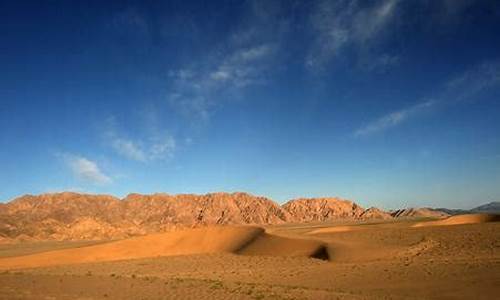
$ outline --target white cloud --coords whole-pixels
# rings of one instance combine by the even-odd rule
[[[172,158],[176,149],[176,142],[173,136],[164,131],[157,130],[157,128],[153,128],[152,132],[145,134],[143,138],[137,139],[132,139],[128,138],[119,132],[118,127],[114,118],[110,118],[104,131],[105,142],[118,154],[125,158],[136,161],[142,162],[146,162],[158,160],[167,160]]]
[[[274,1],[249,1],[244,4],[244,13],[240,18],[241,22],[232,28],[227,37],[212,47],[207,49],[201,55],[171,71],[169,75],[168,92],[166,96],[171,107],[191,122],[192,125],[203,125],[209,120],[216,109],[228,101],[243,97],[247,88],[268,83],[280,57],[278,55],[285,36],[289,29],[288,15],[285,7]]]
[[[429,101],[422,102],[415,105],[398,111],[391,112],[362,127],[355,131],[354,135],[358,137],[373,134],[390,128],[396,126],[423,111],[435,105],[434,101],[431,100]]]
[[[226,88],[243,87],[261,82],[261,72],[265,67],[260,63],[265,63],[267,58],[272,54],[273,46],[269,44],[262,44],[246,48],[238,49],[223,59],[220,64],[215,66],[215,70],[210,72],[206,84],[209,89],[211,87],[216,89],[221,88]]]
[[[82,193],[90,194],[92,193],[83,188],[79,187],[69,186],[71,187],[61,188],[48,188],[43,190],[42,193],[61,193],[65,192]]]
[[[398,65],[400,61],[400,57],[396,55],[382,54],[384,55],[382,55],[378,57],[371,57],[367,62],[363,63],[363,67],[368,71],[384,71],[389,68],[393,66]]]
[[[500,61],[489,61],[476,65],[471,68],[447,81],[441,94],[433,100],[427,101],[423,101],[412,106],[397,111],[391,112],[377,119],[358,129],[354,132],[354,136],[358,137],[377,133],[398,125],[416,116],[425,110],[430,108],[463,101],[476,101],[481,98],[476,97],[482,92],[500,86]]]
[[[468,70],[448,81],[446,86],[448,94],[452,97],[451,101],[457,101],[471,99],[477,94],[490,88],[500,85],[500,60],[496,60],[494,61],[488,61],[474,66]]]
[[[185,116],[197,122],[203,122],[208,120],[210,116],[212,107],[220,103],[220,98],[229,95],[236,94],[245,88],[254,85],[262,84],[266,82],[265,71],[269,69],[271,62],[270,60],[275,50],[275,45],[271,43],[263,43],[263,44],[241,47],[235,47],[224,54],[213,57],[207,57],[203,65],[195,64],[184,69],[170,72],[169,76],[172,80],[171,91],[168,97],[170,104],[179,112]]]
[[[176,142],[174,138],[169,135],[165,135],[162,139],[158,139],[158,140],[151,143],[150,148],[148,152],[148,160],[161,160],[168,159],[172,158],[174,152],[176,148]]]
[[[366,7],[366,2],[350,1],[331,1],[325,0],[318,3],[311,16],[311,22],[316,38],[306,58],[306,66],[312,69],[321,69],[343,50],[350,46],[365,47],[380,36],[382,32],[387,29],[396,12],[397,5],[400,0],[387,0],[379,1],[374,5]]]
[[[70,169],[75,177],[93,184],[100,185],[106,185],[112,183],[112,179],[101,171],[97,164],[97,163],[82,156],[69,154],[63,154],[64,161]]]
[[[134,142],[130,140],[122,139],[124,138],[113,137],[111,140],[111,145],[115,151],[116,151],[121,155],[125,157],[133,160],[142,161],[146,161],[146,153]]]

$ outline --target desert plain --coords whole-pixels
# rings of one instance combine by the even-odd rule
[[[417,299],[498,299],[500,292],[500,225],[498,215],[472,214],[436,219],[416,219],[344,222],[312,222],[304,224],[285,224],[260,226],[216,225],[190,229],[175,229],[166,232],[108,241],[42,241],[0,245],[0,299]]]

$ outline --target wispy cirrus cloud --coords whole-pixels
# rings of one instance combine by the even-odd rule
[[[373,134],[396,126],[402,123],[424,111],[434,106],[435,102],[431,100],[420,103],[418,103],[410,107],[405,108],[400,110],[391,112],[381,117],[358,129],[354,132],[354,136],[358,137]]]
[[[391,112],[357,129],[354,133],[355,137],[365,136],[378,133],[401,124],[408,120],[417,116],[426,110],[436,107],[441,107],[447,104],[455,103],[463,101],[474,101],[480,99],[476,97],[482,92],[500,86],[500,61],[489,61],[482,63],[476,65],[457,76],[453,77],[446,82],[440,95],[431,100],[420,101],[413,105],[396,111]]]
[[[446,84],[446,89],[451,98],[450,101],[466,101],[472,99],[473,101],[473,96],[487,89],[500,85],[500,60],[496,60],[494,61],[488,61],[478,64],[449,80]]]
[[[267,1],[253,1],[245,4],[247,10],[242,22],[235,27],[220,43],[208,49],[197,59],[169,72],[169,81],[167,98],[171,107],[193,123],[203,123],[209,120],[215,109],[224,102],[236,98],[242,97],[247,88],[266,84],[271,81],[271,77],[279,57],[284,35],[288,30],[289,25],[281,9],[275,7],[275,3]]]
[[[310,69],[319,70],[323,69],[326,65],[348,47],[365,48],[374,41],[380,38],[383,32],[387,30],[396,13],[399,0],[386,0],[375,2],[375,4],[366,6],[366,2],[352,1],[325,1],[318,2],[316,7],[314,7],[310,20],[313,31],[316,37],[310,49],[305,62],[306,66]],[[395,61],[386,60],[386,63]]]
[[[230,95],[234,95],[248,87],[266,83],[267,79],[263,72],[268,68],[272,56],[275,50],[275,45],[271,44],[263,43],[260,44],[242,47],[236,47],[219,57],[213,58],[208,58],[205,62],[205,66],[196,64],[183,69],[170,72],[169,76],[172,81],[171,91],[168,95],[169,103],[179,112],[189,118],[193,118],[200,123],[208,120],[211,114],[211,110],[215,105],[220,104],[220,98]]]
[[[67,166],[75,177],[88,183],[99,185],[107,185],[113,182],[112,178],[104,173],[100,168],[96,162],[89,159],[83,156],[68,153],[64,153],[59,155],[64,161]]]
[[[172,158],[176,149],[176,141],[172,135],[165,131],[155,130],[155,133],[142,133],[143,137],[134,139],[128,137],[120,131],[115,118],[109,118],[104,133],[105,142],[119,155],[127,159],[142,162],[148,162],[158,160],[167,160]]]
[[[115,136],[113,132],[113,134],[109,134],[110,136],[111,147],[119,154],[129,159],[143,162],[147,160],[147,155],[139,145],[135,142],[131,140],[124,138]]]
[[[144,49],[144,47],[148,47],[152,39],[151,34],[152,29],[149,23],[147,16],[132,7],[129,7],[121,11],[117,11],[110,19],[110,28],[112,29],[115,36],[120,38],[122,42],[125,41],[132,43],[140,43],[137,47]]]

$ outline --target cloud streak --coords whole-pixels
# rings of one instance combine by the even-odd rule
[[[229,94],[234,94],[247,87],[265,83],[266,80],[263,74],[267,64],[274,51],[274,45],[265,43],[246,47],[237,48],[222,56],[208,63],[209,65],[204,67],[198,65],[170,72],[170,77],[173,82],[171,92],[168,96],[170,104],[185,116],[194,118],[200,121],[207,121],[210,116],[211,108],[220,102],[220,98]]]
[[[270,80],[270,75],[273,71],[283,42],[283,37],[288,29],[288,24],[282,10],[275,6],[276,2],[262,1],[253,1],[246,4],[247,12],[239,25],[218,44],[204,52],[201,57],[192,62],[182,65],[169,73],[169,81],[167,97],[170,106],[193,124],[204,124],[210,119],[215,109],[224,103],[243,96],[247,88],[267,84]]]
[[[120,133],[118,129],[114,118],[110,118],[108,121],[107,127],[104,131],[104,137],[107,144],[119,155],[127,159],[144,163],[154,161],[171,159],[174,155],[176,148],[176,141],[173,136],[165,132],[159,133],[156,129],[154,134],[150,134],[146,137],[141,139],[131,139]]]
[[[310,69],[321,69],[345,49],[349,47],[354,46],[361,48],[366,47],[378,38],[387,28],[396,13],[398,0],[384,0],[367,7],[362,5],[357,1],[321,1],[314,9],[310,18],[312,29],[316,36],[305,62],[306,66]]]
[[[500,60],[489,61],[476,65],[463,73],[453,78],[447,82],[446,87],[448,94],[450,94],[451,101],[466,101],[481,92],[500,85]]]
[[[404,109],[392,112],[379,118],[365,126],[360,128],[354,132],[354,136],[358,137],[373,134],[396,126],[414,117],[425,110],[430,108],[434,106],[436,102],[429,100]]]
[[[378,133],[399,125],[417,116],[424,111],[436,107],[459,102],[468,101],[474,101],[478,100],[477,95],[485,91],[500,86],[500,61],[489,61],[474,66],[461,74],[450,79],[444,86],[443,91],[439,96],[432,100],[426,100],[400,110],[391,112],[355,130],[354,137],[360,137]]]
[[[143,162],[147,160],[147,155],[134,141],[118,137],[111,135],[111,145],[114,150],[119,154],[129,159]]]

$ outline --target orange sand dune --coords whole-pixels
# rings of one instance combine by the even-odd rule
[[[321,242],[314,240],[298,239],[279,236],[265,233],[259,235],[250,243],[242,248],[236,253],[246,255],[259,255],[282,256],[304,256],[328,260],[329,256],[326,246]]]
[[[327,233],[344,232],[356,230],[360,230],[359,226],[334,226],[332,227],[328,227],[316,229],[311,231],[307,232],[307,234],[318,234]]]
[[[467,214],[465,215],[460,215],[452,216],[442,220],[434,221],[423,222],[413,225],[413,227],[436,226],[458,225],[463,224],[474,224],[481,223],[496,222],[500,221],[500,215],[492,214]]]
[[[263,228],[247,226],[227,226],[225,227],[208,227],[176,231],[159,234],[155,234],[102,244],[78,248],[58,250],[28,255],[0,259],[0,269],[24,268],[105,261],[111,261],[151,257],[211,253],[231,253],[249,255],[302,256],[328,259],[326,248],[321,242],[310,240],[293,239],[267,234]]]

